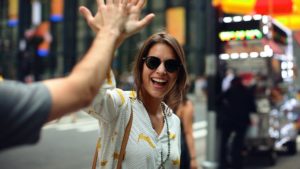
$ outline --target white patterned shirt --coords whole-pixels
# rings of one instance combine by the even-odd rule
[[[115,87],[115,81],[112,71],[109,76],[91,105],[88,109],[88,113],[99,120],[100,132],[98,146],[98,155],[97,168],[110,169],[115,169],[117,165],[119,153],[125,129],[130,117],[131,109],[131,105],[133,112],[133,120],[131,129],[125,153],[125,157],[122,163],[122,169],[157,169],[161,163],[161,156],[165,160],[168,153],[168,138],[166,122],[165,121],[163,129],[159,135],[157,133],[153,128],[148,114],[142,102],[136,99],[136,93],[131,91],[124,91]],[[165,169],[174,169],[179,168],[180,160],[180,120],[167,105],[163,103],[166,107],[167,121],[170,133],[170,156],[164,165]]]

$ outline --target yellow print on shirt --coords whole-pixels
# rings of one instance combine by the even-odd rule
[[[115,152],[114,151],[113,157],[116,161],[119,157],[119,153]]]
[[[89,107],[87,114],[88,113],[89,114],[96,113],[96,112],[93,107]]]
[[[150,147],[154,149],[155,147],[155,146],[151,138],[148,136],[144,134],[140,134],[138,138],[138,141],[143,140],[147,142],[150,146]]]
[[[118,89],[117,88],[117,93],[118,93],[121,99],[121,105],[119,106],[122,106],[124,104],[125,100],[125,98],[122,92],[122,90]]]
[[[105,166],[106,165],[108,161],[106,160],[102,160],[104,161],[101,161],[100,165],[103,166]]]
[[[112,72],[108,71],[107,76],[107,84],[112,85],[113,84],[112,79],[111,73]]]
[[[176,134],[174,133],[170,133],[170,136],[169,137],[171,140],[176,138]]]
[[[180,161],[181,160],[177,158],[176,160],[172,160],[172,164],[176,166],[177,164],[179,167]]]
[[[111,137],[111,141],[114,142],[115,138],[118,134],[118,132],[114,131],[114,132]]]
[[[100,150],[101,148],[101,138],[98,138],[97,145],[97,149]]]

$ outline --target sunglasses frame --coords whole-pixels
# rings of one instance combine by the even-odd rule
[[[148,68],[152,70],[156,69],[160,66],[162,62],[164,63],[164,66],[167,72],[172,73],[173,73],[179,70],[181,66],[181,63],[176,59],[168,59],[164,61],[163,62],[159,57],[153,56],[146,56],[141,59],[145,62],[145,63]],[[151,59],[154,61],[159,61],[159,64],[155,65],[152,64],[154,64],[153,61],[151,66],[150,64],[152,63],[148,62],[152,60]],[[175,66],[177,68],[172,68]],[[172,63],[170,63],[171,60]],[[175,64],[173,64],[174,61]],[[156,60],[153,60],[154,59]]]

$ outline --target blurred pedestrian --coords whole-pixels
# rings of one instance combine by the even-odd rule
[[[227,91],[230,87],[231,82],[234,78],[236,76],[234,70],[232,68],[228,68],[226,71],[225,77],[223,78],[222,83],[222,92],[223,92]]]
[[[128,36],[141,29],[149,22],[153,16],[148,17],[140,22],[135,18],[131,17],[141,10],[133,10],[127,5],[127,1],[120,1],[116,2],[108,1],[106,5],[103,1],[99,1],[100,6],[98,11],[101,15],[101,22],[98,21],[101,27],[101,31],[97,34],[90,48],[81,61],[73,69],[69,76],[62,78],[52,79],[40,82],[33,83],[29,85],[14,81],[4,80],[0,82],[0,150],[6,149],[18,145],[34,143],[38,141],[42,125],[47,122],[60,117],[70,112],[73,112],[89,105],[94,97],[98,92],[98,88],[104,80],[109,68],[109,65],[112,61],[114,51],[116,46],[119,42],[119,38],[124,36],[124,34]],[[139,23],[133,25],[131,23]]]
[[[147,169],[174,169],[179,168],[180,160],[180,120],[172,111],[179,103],[182,98],[187,79],[187,70],[185,64],[185,57],[183,49],[174,37],[164,32],[154,34],[144,41],[133,64],[133,72],[135,87],[135,91],[126,91],[116,88],[113,72],[108,75],[106,83],[102,87],[93,104],[89,107],[88,112],[98,120],[100,125],[100,132],[99,141],[97,149],[98,153],[97,164],[101,168],[116,168],[119,161],[121,162],[122,168],[138,169],[142,168]],[[133,115],[132,125],[127,144],[125,157],[121,157],[124,161],[120,161],[119,158],[125,127],[129,122]],[[97,30],[97,25],[93,25],[92,19],[97,20],[98,14],[93,17],[87,8],[83,8],[87,21],[93,30]],[[132,5],[139,9],[142,8],[145,2],[144,0],[131,0]],[[137,18],[141,13],[137,13],[133,18]]]
[[[20,70],[21,74],[19,78],[23,81],[28,75],[33,76],[33,81],[38,81],[42,80],[42,76],[46,68],[45,59],[45,57],[47,57],[49,52],[50,44],[52,41],[52,37],[49,30],[50,28],[50,22],[46,21],[35,27],[33,27],[25,31],[25,38],[20,41],[19,55],[20,63]]]
[[[278,86],[275,86],[271,88],[270,93],[270,99],[272,107],[280,109],[278,108],[283,105],[286,100],[284,91],[283,90],[283,89]]]
[[[231,82],[230,88],[226,92],[221,95],[218,105],[220,105],[218,114],[219,122],[219,126],[221,133],[221,137],[220,164],[219,169],[226,169],[230,168],[235,169],[243,169],[243,157],[242,153],[244,146],[244,141],[246,134],[248,128],[250,124],[250,112],[256,112],[256,108],[255,104],[254,95],[243,85],[240,77],[235,77]],[[231,136],[233,139],[231,140]]]
[[[195,141],[193,135],[193,129],[194,109],[195,111],[194,106],[192,101],[188,99],[187,94],[186,95],[185,93],[181,102],[176,110],[176,114],[177,114],[181,121],[181,154],[180,169],[196,169],[198,168],[197,159],[197,155],[195,145]],[[186,92],[187,93],[188,89]]]

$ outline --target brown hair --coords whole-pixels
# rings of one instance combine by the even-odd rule
[[[176,83],[170,91],[165,97],[163,100],[170,108],[174,109],[180,102],[184,94],[184,90],[187,82],[187,71],[186,66],[185,55],[183,49],[176,39],[172,36],[171,35],[164,32],[160,32],[152,35],[143,43],[134,62],[133,72],[136,90],[137,92],[137,97],[140,98],[140,95],[142,83],[142,76],[143,66],[144,64],[143,57],[147,56],[152,46],[153,46],[158,43],[162,43],[167,45],[172,48],[175,54],[176,54],[176,58],[180,61],[181,65],[177,75]]]

